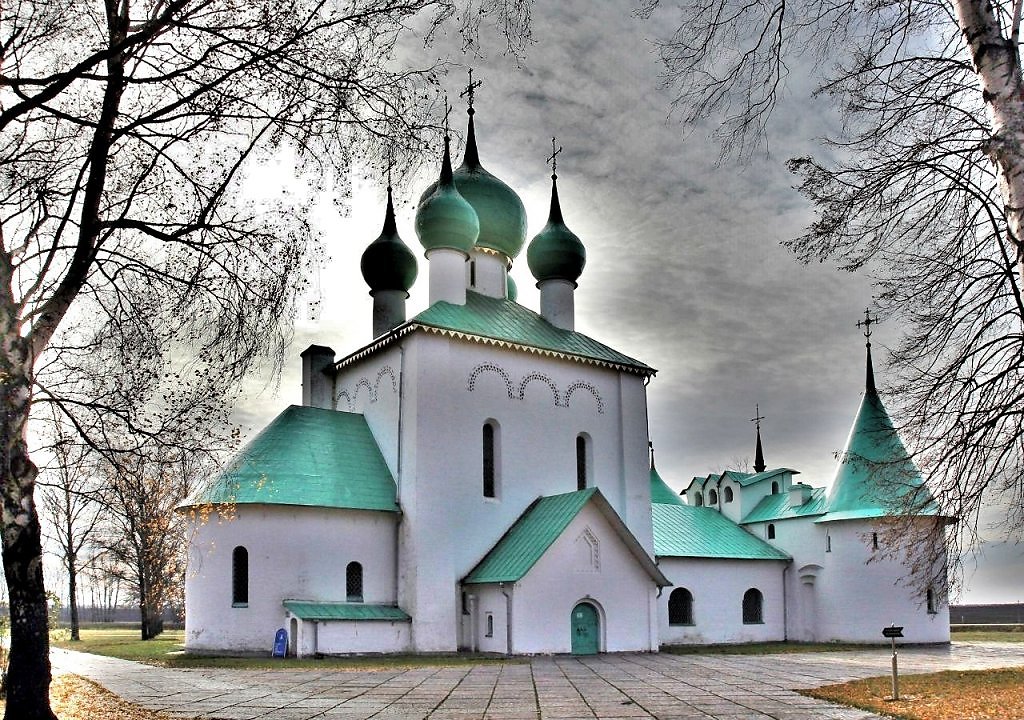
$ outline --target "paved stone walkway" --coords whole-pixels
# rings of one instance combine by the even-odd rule
[[[855,651],[769,655],[710,655],[618,654],[578,658],[569,656],[537,657],[522,663],[490,664],[380,671],[165,669],[70,651],[53,650],[54,672],[72,672],[92,679],[131,702],[181,718],[295,720],[401,720],[419,718],[435,720],[600,720],[650,718],[688,720],[715,718],[727,720],[869,720],[878,716],[801,696],[793,690],[889,673],[890,653],[883,648]],[[1024,643],[956,643],[948,647],[903,649],[900,653],[901,674],[940,670],[1024,666]]]

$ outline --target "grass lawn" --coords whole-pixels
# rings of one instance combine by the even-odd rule
[[[1024,632],[990,631],[966,631],[953,633],[951,638],[954,642],[963,641],[982,641],[1011,642],[1024,643]]]
[[[852,706],[898,718],[911,720],[1024,720],[1024,668],[968,671],[947,671],[928,674],[900,676],[900,701],[885,700],[891,696],[891,677],[873,678],[801,691],[804,695]]]
[[[139,630],[122,627],[103,628],[82,628],[79,643],[68,640],[50,641],[53,646],[84,652],[136,661],[153,665],[176,668],[189,668],[312,669],[367,670],[443,666],[488,663],[523,662],[499,657],[463,654],[455,656],[441,655],[417,655],[330,657],[318,659],[271,658],[269,650],[266,657],[234,657],[185,654],[183,650],[184,630],[167,630],[154,640],[145,641],[139,640]]]
[[[779,654],[813,652],[830,652],[848,650],[862,650],[882,646],[844,643],[810,643],[788,642],[762,642],[760,643],[708,645],[664,645],[660,647],[661,652],[680,655],[693,654],[738,654],[742,655],[761,654]]]

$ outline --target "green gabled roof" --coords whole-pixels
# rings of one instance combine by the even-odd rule
[[[869,386],[864,395],[827,497],[826,515],[817,522],[890,516],[907,512],[923,515],[937,515],[939,510],[918,469],[910,457],[873,385],[869,358]]]
[[[652,509],[655,557],[682,557],[769,560],[789,560],[790,556],[744,530],[712,508],[661,504],[653,504]]]
[[[674,505],[683,505],[685,504],[680,496],[668,486],[658,473],[653,464],[650,470],[650,481],[651,503]]]
[[[613,529],[650,577],[660,586],[671,585],[597,488],[588,489],[552,496],[540,497],[530,505],[495,545],[463,580],[464,584],[515,582],[523,578],[544,554],[588,502],[594,502],[598,510],[608,521]]]
[[[789,493],[782,493],[765,496],[751,512],[742,520],[741,524],[770,521],[817,515],[824,515],[826,498],[824,488],[812,488],[810,497],[806,503],[795,507],[790,506]]]
[[[379,621],[387,621],[410,622],[412,617],[396,606],[356,603],[299,601],[295,600],[285,600],[283,604],[285,608],[298,618],[311,621],[322,620]]]
[[[687,488],[687,492],[695,484],[699,484],[703,487],[711,483],[716,483],[720,480],[728,479],[744,487],[768,480],[774,477],[788,473],[793,474],[799,474],[799,471],[788,468],[776,468],[757,473],[750,473],[730,470],[719,474],[710,474],[705,477],[694,476]]]
[[[465,305],[437,302],[410,320],[408,324],[493,344],[515,346],[543,354],[566,356],[581,361],[623,368],[645,375],[655,374],[654,369],[583,334],[555,327],[537,313],[510,300],[495,298],[469,291]]]
[[[269,504],[376,510],[398,512],[395,482],[363,416],[359,414],[292,405],[281,413],[242,450],[206,490],[190,501],[189,505],[212,504]]]
[[[463,583],[515,582],[522,578],[534,565],[596,492],[596,488],[589,488],[581,491],[537,498],[523,513],[491,550],[464,579]]]

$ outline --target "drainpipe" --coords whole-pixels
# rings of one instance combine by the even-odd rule
[[[512,604],[511,593],[505,591],[505,582],[499,583],[499,589],[504,596],[506,601],[506,655],[512,656]]]
[[[403,444],[402,440],[403,424],[404,392],[404,347],[399,345],[400,360],[398,397],[398,420],[396,450],[397,500],[401,505],[402,477],[402,450]]]
[[[789,559],[784,567],[783,572],[783,592],[782,596],[783,602],[784,628],[784,636],[783,641],[788,642],[788,593],[787,574],[791,566],[793,561]]]

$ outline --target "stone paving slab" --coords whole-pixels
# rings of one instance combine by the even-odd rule
[[[879,716],[798,695],[797,690],[889,673],[890,653],[886,648],[870,648],[865,650],[771,655],[719,655],[615,654],[584,657],[550,656],[531,658],[525,663],[371,671],[172,669],[58,649],[52,651],[54,673],[74,673],[92,679],[130,702],[180,718],[219,720],[631,720],[646,718],[669,720],[881,720]],[[949,646],[906,648],[900,650],[900,670],[906,674],[940,670],[1024,666],[1024,643],[957,643]]]

